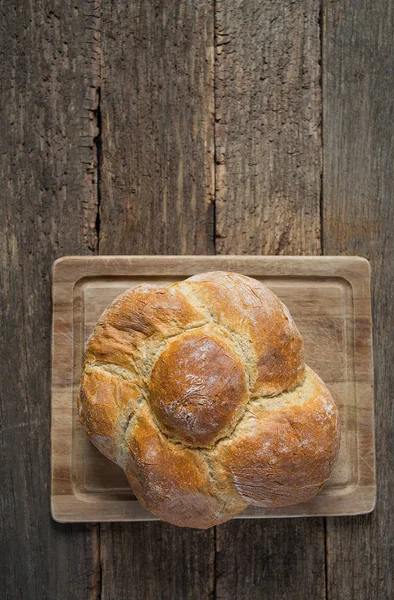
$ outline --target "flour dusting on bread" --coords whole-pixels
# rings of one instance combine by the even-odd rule
[[[213,272],[200,274],[173,285],[158,287],[145,284],[124,292],[103,313],[88,342],[78,404],[81,421],[89,437],[102,453],[124,469],[134,493],[146,508],[162,519],[176,525],[204,529],[228,520],[252,504],[273,508],[304,502],[313,497],[329,477],[339,452],[340,426],[339,411],[324,383],[304,362],[304,346],[302,338],[286,306],[261,282],[237,273]]]

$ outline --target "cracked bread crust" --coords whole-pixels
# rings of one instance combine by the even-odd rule
[[[230,437],[220,441],[211,453],[211,462],[217,478],[224,486],[228,485],[249,503],[271,508],[305,502],[314,496],[329,477],[339,450],[339,412],[322,380],[307,366],[305,379],[294,391],[284,393],[272,398],[259,398],[249,403],[244,416]]]
[[[231,343],[222,337],[215,327],[208,326],[188,331],[174,339],[161,354],[153,367],[149,389],[151,406],[163,430],[177,440],[191,446],[206,447],[211,445],[235,426],[249,398],[246,376],[242,360],[231,347]]]
[[[304,502],[316,494],[329,476],[339,450],[339,412],[324,384],[312,370],[304,364],[303,341],[287,309],[277,297],[258,281],[235,273],[214,272],[201,274],[167,287],[141,285],[122,294],[104,312],[88,342],[78,402],[81,421],[89,437],[102,453],[124,469],[134,493],[144,506],[161,519],[180,526],[205,529],[230,519],[252,503],[271,508]]]

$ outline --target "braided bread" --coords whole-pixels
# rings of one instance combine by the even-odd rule
[[[213,272],[198,275],[169,286],[142,285],[122,293],[104,312],[88,341],[78,403],[81,421],[90,439],[104,455],[123,467],[134,493],[144,506],[162,520],[184,527],[207,528],[230,519],[251,504],[267,507],[277,507],[304,502],[314,496],[329,477],[339,450],[339,412],[323,382],[304,362],[303,341],[286,307],[269,289],[254,279],[234,273]]]

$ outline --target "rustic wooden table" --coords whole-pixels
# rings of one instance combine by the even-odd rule
[[[282,599],[393,599],[394,481],[393,465],[394,315],[392,308],[394,277],[393,143],[394,31],[392,0],[245,0],[91,1],[49,0],[1,0],[0,119],[1,171],[1,297],[2,319],[1,394],[1,477],[2,488],[1,573],[2,598],[72,599]],[[49,474],[51,265],[62,254],[104,254],[359,254],[371,259],[373,273],[378,481],[378,503],[374,513],[361,517],[235,521],[207,531],[182,530],[160,522],[69,526],[54,523],[49,516]]]

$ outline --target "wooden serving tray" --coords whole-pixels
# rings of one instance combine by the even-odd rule
[[[79,422],[76,404],[85,343],[102,311],[121,292],[143,282],[169,284],[200,272],[215,270],[231,270],[251,276],[262,281],[282,299],[288,307],[305,340],[307,362],[325,381],[340,409],[342,422],[342,437],[340,455],[331,478],[316,497],[304,504],[277,509],[250,507],[237,518],[249,518],[360,514],[370,512],[374,508],[376,492],[374,441],[372,353],[370,284],[370,265],[365,259],[356,257],[291,257],[211,256],[180,257],[176,256],[115,256],[111,257],[65,257],[56,261],[53,268],[52,408],[52,485],[51,494],[53,519],[64,522],[151,520],[156,518],[141,506],[132,494],[122,470],[99,453],[87,438]]]

